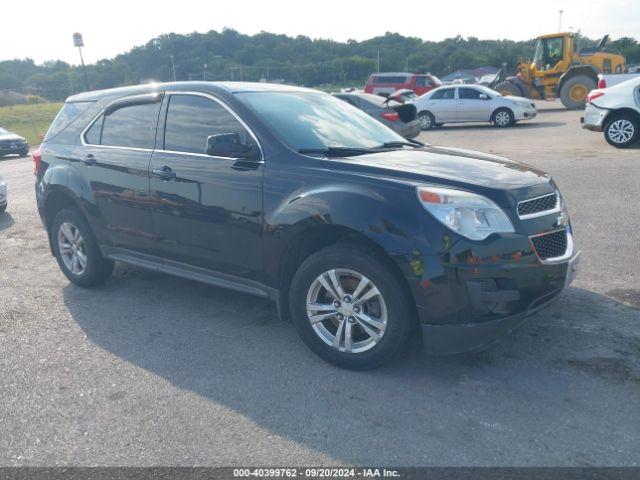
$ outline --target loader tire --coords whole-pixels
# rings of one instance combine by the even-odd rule
[[[578,75],[571,78],[564,83],[560,92],[560,99],[565,107],[572,110],[584,108],[586,104],[587,94],[592,90],[596,88],[596,81],[591,77],[584,75]]]
[[[494,89],[504,96],[509,95],[513,96],[526,97],[519,86],[515,83],[507,81],[498,84]]]

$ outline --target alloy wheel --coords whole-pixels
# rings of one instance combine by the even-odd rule
[[[386,303],[380,291],[372,281],[360,273],[350,269],[333,269],[324,272],[314,280],[308,290],[306,303],[307,317],[314,331],[323,342],[339,351],[349,353],[359,353],[369,350],[379,343],[386,331],[388,315]]]
[[[60,225],[58,232],[58,250],[61,258],[66,268],[74,275],[80,276],[85,272],[87,265],[87,254],[84,240],[78,228],[70,222],[65,222]]]
[[[419,118],[419,122],[420,126],[424,129],[428,129],[431,128],[431,117],[428,115],[421,115]]]
[[[615,143],[619,144],[623,144],[631,140],[635,133],[635,128],[632,122],[628,120],[624,119],[618,119],[611,123],[608,129],[608,134],[610,139]]]

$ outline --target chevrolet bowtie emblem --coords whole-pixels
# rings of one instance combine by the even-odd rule
[[[556,221],[556,226],[559,227],[567,227],[568,225],[568,216],[566,212],[562,212],[558,217]]]

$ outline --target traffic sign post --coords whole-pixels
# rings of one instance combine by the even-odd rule
[[[74,46],[78,48],[82,67],[83,74],[85,82],[86,90],[90,90],[85,64],[83,58],[82,51],[82,47],[84,46],[82,34],[77,32],[73,34],[73,40]]]

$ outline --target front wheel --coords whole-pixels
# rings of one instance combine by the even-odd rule
[[[62,271],[71,282],[83,287],[89,287],[101,284],[111,275],[115,262],[105,259],[102,255],[89,225],[80,212],[74,209],[63,209],[57,213],[54,219],[51,232],[54,254]]]
[[[640,138],[640,122],[637,117],[633,117],[627,114],[623,114],[613,117],[606,125],[604,131],[604,135],[607,142],[611,145],[618,148],[625,148],[632,145],[634,143]]]
[[[494,125],[499,128],[503,128],[512,126],[515,122],[514,115],[512,111],[506,108],[501,108],[496,110],[492,116],[491,120]]]
[[[370,253],[355,247],[334,246],[326,248],[309,257],[300,267],[296,273],[290,289],[290,307],[293,321],[300,336],[309,348],[326,361],[340,367],[359,370],[375,368],[387,362],[402,349],[406,342],[411,328],[412,310],[410,297],[392,269]]]

